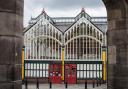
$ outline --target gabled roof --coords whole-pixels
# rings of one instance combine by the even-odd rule
[[[47,16],[50,20],[49,23],[51,24],[57,29],[64,34],[67,30],[71,28],[75,23],[77,23],[78,20],[83,17],[85,18],[93,25],[102,32],[104,31],[101,30],[93,23],[91,21],[92,18],[85,12],[84,8],[82,8],[80,13],[75,17],[71,17],[74,19],[74,22],[73,22],[68,25],[67,26],[63,32],[61,28],[60,30],[61,26],[60,27],[56,25],[58,23],[53,21],[55,20],[52,20],[56,18],[53,18],[53,19],[49,16],[48,16],[44,9],[43,9],[41,14],[35,18],[34,17],[34,21],[36,18],[37,21],[23,31],[24,34],[26,32],[35,25],[40,19],[39,17],[42,15],[43,15]],[[53,23],[50,22],[51,20],[52,22]],[[61,23],[62,23],[62,22],[61,21]]]

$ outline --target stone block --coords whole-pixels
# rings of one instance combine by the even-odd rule
[[[14,82],[14,88],[12,89],[22,89],[22,81],[18,81]]]
[[[0,89],[14,89],[13,86],[14,88],[13,83],[5,82],[4,83],[0,83]]]
[[[127,44],[128,40],[127,39],[128,35],[127,34],[127,30],[123,29],[119,30],[120,29],[115,29],[111,30],[108,30],[107,34],[109,35],[107,35],[108,37],[107,41],[108,39],[108,45],[120,45]]]
[[[15,1],[17,0],[0,0],[0,10],[5,11],[10,11],[14,12],[16,10],[15,7]]]
[[[5,65],[0,65],[0,82],[5,81],[7,81],[7,66]]]
[[[117,19],[122,18],[122,10],[117,8],[115,9],[114,7],[112,11],[111,9],[108,14],[109,18],[109,20]]]
[[[2,82],[13,81],[14,79],[14,65],[0,65],[0,82]]]
[[[21,64],[15,64],[14,69],[14,74],[13,72],[14,76],[14,81],[21,80],[21,73],[22,75],[21,71],[22,67]]]
[[[13,13],[23,16],[23,6],[24,0],[0,0],[0,11],[6,12]],[[5,3],[6,3],[6,4],[5,5]]]
[[[114,46],[108,46],[108,63],[111,64],[116,64],[116,46],[112,45]]]
[[[0,64],[10,64],[21,63],[21,57],[22,43],[22,39],[21,38],[7,37],[2,36],[1,38],[0,36],[0,54],[1,52],[0,56],[0,60],[1,58]]]
[[[6,35],[4,36],[18,37],[22,37],[22,32],[23,34],[22,30],[23,32],[23,23],[22,16],[16,15],[12,13],[13,14],[9,13],[11,14],[5,13],[0,13],[0,20],[1,18],[0,23],[0,35],[2,36]]]

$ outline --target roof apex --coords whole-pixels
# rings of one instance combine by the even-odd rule
[[[81,12],[85,12],[85,8],[83,7],[82,6]]]

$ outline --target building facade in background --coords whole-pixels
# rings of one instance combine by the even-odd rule
[[[25,52],[25,56],[24,65],[25,63],[24,72],[24,78],[26,78],[30,80],[37,79],[37,77],[41,81],[45,80],[45,82],[61,83],[63,81],[67,82],[72,84],[80,82],[84,80],[89,80],[100,79],[104,81],[106,81],[106,61],[104,57],[106,56],[106,48],[105,48],[107,45],[106,41],[107,23],[107,18],[105,17],[91,17],[86,13],[84,9],[82,9],[80,13],[75,17],[49,17],[45,11],[43,10],[41,14],[37,17],[36,18],[32,18],[29,22],[29,26],[24,30],[24,38]]]

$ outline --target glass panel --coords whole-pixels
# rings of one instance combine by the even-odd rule
[[[84,78],[86,78],[86,71],[84,71]]]
[[[39,64],[37,64],[37,69],[39,69]]]
[[[97,78],[99,78],[99,71],[97,71]]]
[[[94,78],[96,78],[96,71],[92,72],[94,73]]]
[[[26,78],[28,75],[27,74],[27,70],[25,70],[25,74]]]
[[[28,65],[28,64],[26,62],[25,67],[26,70]]]
[[[100,71],[100,78],[102,78],[102,71]]]
[[[80,70],[83,70],[83,64],[80,64]]]
[[[34,69],[36,69],[36,64],[34,62]]]
[[[28,68],[29,70],[30,68],[30,63],[27,64]]]
[[[97,64],[97,69],[98,71],[100,67],[99,66],[101,65]]]
[[[31,70],[31,77],[33,77],[33,70]]]
[[[33,69],[33,63],[30,64],[31,69]]]
[[[39,70],[37,70],[37,77],[39,77]]]
[[[77,70],[79,70],[79,64],[77,64]]]
[[[102,64],[100,64],[100,70],[102,70]]]
[[[46,77],[48,77],[49,73],[48,75],[48,71],[46,71]]]
[[[47,64],[46,64],[46,68],[47,70],[49,65]]]
[[[43,64],[43,70],[45,70],[45,64]]]
[[[90,71],[90,78],[93,78],[93,71]]]
[[[42,77],[42,70],[40,70],[40,77]]]
[[[90,70],[93,70],[93,64],[90,64]]]
[[[30,76],[30,70],[26,71],[28,72],[27,75],[28,76]]]
[[[87,70],[89,70],[89,64],[87,64]]]
[[[84,70],[86,70],[86,64],[84,64]]]
[[[45,71],[43,71],[43,77],[45,77]]]
[[[40,68],[42,71],[42,64],[40,64]]]
[[[77,78],[81,77],[79,75],[79,71],[77,71]]]
[[[89,71],[87,71],[87,78],[89,78]]]
[[[96,70],[96,64],[92,64],[94,65],[94,70]]]
[[[36,70],[32,71],[35,73],[33,73],[34,75],[32,76],[36,77]]]
[[[83,71],[80,71],[80,78],[83,78]]]

